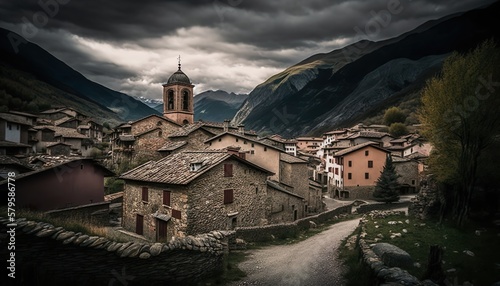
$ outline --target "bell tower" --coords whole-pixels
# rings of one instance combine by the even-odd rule
[[[186,74],[182,72],[181,68],[180,55],[178,58],[178,70],[169,77],[167,83],[163,84],[163,101],[164,105],[163,112],[163,116],[182,125],[190,124],[194,122],[194,100],[193,89],[194,85],[190,81]]]

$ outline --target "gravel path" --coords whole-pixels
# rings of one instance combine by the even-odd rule
[[[331,285],[344,285],[341,277],[344,270],[341,263],[337,258],[337,251],[341,241],[346,237],[352,233],[359,223],[359,219],[337,223],[326,230],[303,241],[292,245],[271,246],[256,250],[250,252],[247,260],[239,264],[239,268],[246,272],[248,276],[241,280],[228,285],[271,285],[275,286],[284,285],[312,285],[316,286]]]

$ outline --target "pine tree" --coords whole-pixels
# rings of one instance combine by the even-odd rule
[[[389,203],[394,202],[399,200],[399,184],[397,180],[399,176],[396,172],[393,164],[392,159],[389,153],[386,158],[385,166],[384,166],[380,176],[377,181],[373,195],[376,201]]]

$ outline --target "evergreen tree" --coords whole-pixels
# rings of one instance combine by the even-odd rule
[[[399,200],[399,184],[397,180],[399,176],[396,172],[393,164],[392,159],[389,153],[386,158],[385,166],[384,166],[380,176],[377,181],[373,195],[376,201],[389,203],[394,202]]]

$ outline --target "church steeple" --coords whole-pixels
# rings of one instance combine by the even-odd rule
[[[163,88],[164,116],[182,125],[189,124],[194,122],[194,112],[193,87],[194,87],[187,76],[181,69],[181,60],[179,54],[178,61],[178,70],[170,76],[166,84],[163,84]]]

